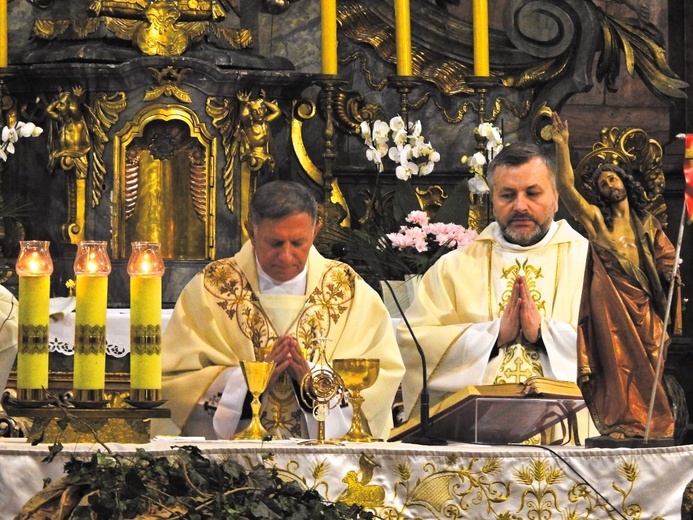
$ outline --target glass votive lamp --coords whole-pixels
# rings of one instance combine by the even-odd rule
[[[53,265],[49,250],[49,241],[20,241],[20,252],[15,265],[15,269],[19,278],[18,337],[17,372],[17,400],[25,402],[41,402],[45,400],[49,382],[49,343],[48,339],[50,287],[50,276],[53,271]]]
[[[83,241],[79,243],[74,265],[76,280],[75,339],[73,386],[75,403],[98,406],[105,403],[106,327],[108,284],[108,276],[112,270],[105,241]]]
[[[165,269],[159,243],[151,242],[133,242],[131,255],[128,263],[127,270],[130,277],[130,403],[134,405],[161,401],[162,376],[161,359],[161,343],[162,321],[161,317],[162,295],[162,279]]]

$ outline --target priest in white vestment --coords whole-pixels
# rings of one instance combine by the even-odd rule
[[[248,394],[239,361],[258,359],[260,352],[268,352],[264,359],[277,362],[267,390],[262,397],[261,421],[270,433],[279,438],[317,438],[317,424],[309,404],[300,398],[302,379],[312,366],[304,355],[318,337],[325,337],[325,353],[328,361],[341,358],[376,358],[380,360],[380,371],[375,385],[362,391],[364,423],[375,438],[387,438],[392,424],[392,403],[405,370],[387,311],[378,294],[346,264],[324,258],[312,245],[319,228],[316,203],[311,193],[299,184],[277,181],[262,186],[256,192],[250,205],[250,221],[247,226],[250,239],[234,257],[213,262],[191,280],[182,292],[163,336],[163,394],[172,410],[172,424],[153,424],[153,432],[227,439],[243,429],[250,418]],[[325,438],[344,436],[351,423],[351,406],[343,402],[335,404],[325,421]]]
[[[555,181],[555,161],[536,146],[515,144],[505,147],[489,166],[488,178],[496,221],[492,223],[470,244],[443,256],[423,277],[414,301],[406,314],[426,357],[428,386],[431,406],[467,385],[518,383],[534,375],[575,382],[577,378],[576,329],[588,242],[564,220],[556,222],[552,220],[559,205]],[[397,335],[407,370],[402,384],[405,416],[418,417],[422,385],[421,358],[406,327],[400,323]]]

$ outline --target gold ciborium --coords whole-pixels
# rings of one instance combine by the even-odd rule
[[[334,369],[341,377],[350,395],[349,400],[352,404],[353,414],[350,430],[340,440],[355,442],[371,442],[380,440],[373,437],[364,431],[361,419],[361,409],[364,398],[360,395],[361,390],[371,387],[376,382],[379,372],[379,359],[352,358],[350,359],[335,359],[332,363]]]
[[[262,426],[260,419],[260,410],[261,406],[260,397],[262,393],[266,390],[269,380],[275,366],[275,362],[245,360],[240,362],[244,377],[249,390],[254,398],[251,403],[252,415],[252,420],[248,427],[234,436],[234,440],[262,440],[269,436],[269,432]]]

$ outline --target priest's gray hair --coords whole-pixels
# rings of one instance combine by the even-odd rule
[[[311,217],[311,221],[315,224],[317,221],[318,205],[312,192],[306,187],[296,182],[279,180],[264,184],[258,188],[252,197],[249,210],[249,216],[251,223],[256,224],[265,219],[278,220],[295,214],[306,213]]]
[[[494,176],[496,170],[500,167],[512,168],[524,165],[536,157],[542,160],[549,171],[552,184],[555,190],[556,186],[556,171],[557,169],[555,157],[539,146],[533,143],[513,143],[504,147],[489,163],[486,178],[487,183],[492,191],[493,190]]]

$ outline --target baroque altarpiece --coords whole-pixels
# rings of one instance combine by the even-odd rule
[[[109,0],[66,2],[46,0],[15,0],[8,5],[13,35],[21,35],[21,41],[10,38],[10,64],[1,74],[3,124],[29,120],[45,130],[40,138],[23,140],[7,163],[0,163],[3,199],[25,205],[21,219],[3,218],[2,252],[8,276],[21,239],[49,240],[56,268],[52,281],[54,295],[65,294],[77,242],[86,239],[107,240],[114,267],[109,288],[109,305],[128,306],[128,282],[124,267],[132,240],[160,241],[167,265],[164,283],[164,304],[172,306],[184,284],[208,261],[234,254],[245,238],[243,228],[249,197],[257,183],[276,177],[306,182],[325,203],[323,218],[327,227],[353,226],[391,211],[396,177],[387,169],[375,191],[373,163],[368,163],[359,133],[361,123],[403,115],[421,121],[426,135],[442,155],[430,177],[416,180],[419,206],[434,213],[472,175],[459,159],[478,150],[473,130],[482,121],[501,127],[506,143],[530,138],[551,147],[546,130],[552,110],[558,110],[573,96],[600,83],[615,90],[625,55],[627,67],[661,100],[682,98],[685,85],[667,65],[660,31],[636,10],[619,17],[586,0],[566,0],[562,2],[505,0],[490,34],[491,74],[487,79],[473,76],[473,24],[450,14],[460,2],[412,0],[412,82],[395,75],[395,15],[391,0],[339,0],[337,11],[339,30],[339,74],[332,78],[314,72],[320,56],[319,9],[305,0],[249,2],[222,0]],[[619,157],[651,166],[658,160],[648,137],[611,129],[600,141],[621,150]],[[271,18],[273,28],[286,22],[285,39],[295,45],[290,53],[274,38],[271,52],[266,52],[266,21]],[[475,227],[488,217],[465,192],[458,202]],[[648,173],[654,198],[661,197],[663,179],[656,163]]]

